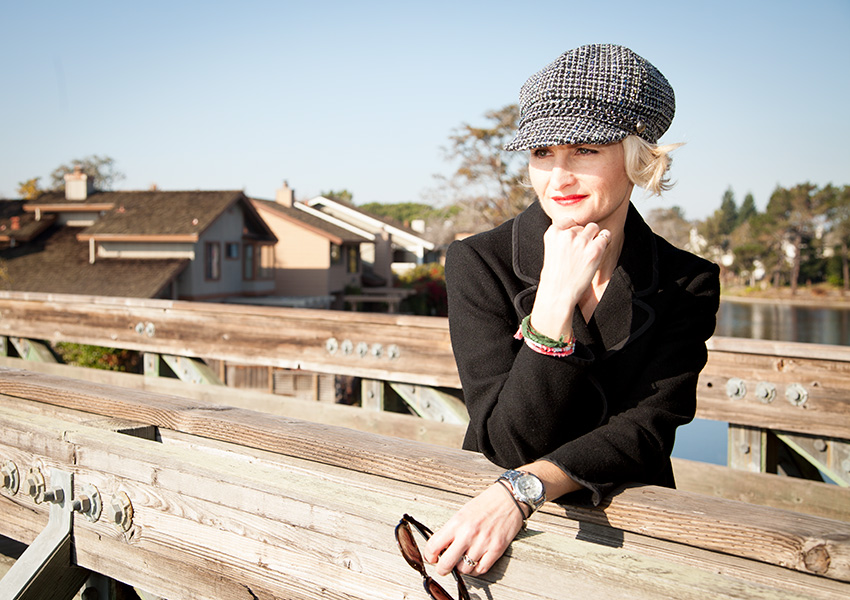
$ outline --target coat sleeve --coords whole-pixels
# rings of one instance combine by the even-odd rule
[[[513,337],[518,321],[502,268],[477,252],[472,246],[462,243],[451,244],[446,264],[451,339],[470,418],[465,447],[479,451],[496,464],[510,469],[539,459],[549,460],[592,492],[594,504],[619,484],[634,481],[657,483],[660,471],[668,469],[676,427],[693,419],[697,377],[706,360],[705,340],[712,334],[719,293],[716,267],[690,274],[680,280],[677,296],[655,327],[650,352],[641,352],[641,365],[629,364],[618,370],[617,359],[600,359],[579,343],[574,354],[564,359],[535,353]],[[619,377],[623,371],[635,374],[625,385],[617,385],[617,397],[607,397],[605,377]]]

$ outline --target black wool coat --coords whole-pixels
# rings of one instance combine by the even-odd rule
[[[470,419],[463,448],[483,453],[493,463],[511,469],[540,459],[549,460],[590,491],[595,505],[616,486],[630,481],[674,487],[670,457],[677,427],[691,421],[695,413],[697,378],[707,359],[705,340],[713,334],[719,301],[719,270],[717,265],[674,247],[651,231],[632,204],[628,209],[623,250],[613,275],[589,323],[576,308],[573,327],[577,342],[574,354],[566,358],[538,354],[513,337],[522,319],[531,312],[543,261],[543,234],[552,222],[537,201],[517,217],[492,230],[451,244],[447,253],[446,268],[451,339]]]

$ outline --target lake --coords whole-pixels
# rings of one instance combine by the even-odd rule
[[[721,301],[715,335],[720,336],[850,346],[850,308],[833,308],[818,306],[791,305],[783,303],[753,302],[741,302],[733,299]],[[692,423],[679,429],[673,453],[675,457],[723,465],[727,465],[727,423],[697,419]]]

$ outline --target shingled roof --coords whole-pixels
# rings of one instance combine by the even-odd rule
[[[6,289],[23,291],[151,298],[157,297],[165,288],[189,263],[189,259],[165,259],[155,260],[99,258],[93,265],[89,263],[88,245],[77,241],[77,228],[53,226],[28,244],[0,251],[0,259],[4,260],[9,279],[0,283]]]
[[[104,192],[93,194],[90,198],[100,198],[100,202],[108,202],[114,205],[112,209],[79,234],[78,239],[125,239],[158,237],[178,239],[188,241],[196,241],[204,230],[208,227],[231,205],[241,202],[246,210],[246,218],[252,221],[252,227],[257,237],[274,241],[274,236],[263,221],[256,214],[242,191],[132,191],[128,192]]]

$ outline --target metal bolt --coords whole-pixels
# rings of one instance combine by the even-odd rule
[[[361,358],[365,358],[369,352],[369,348],[368,344],[364,342],[359,342],[356,349],[358,354]]]
[[[125,531],[128,531],[132,525],[133,515],[133,508],[129,498],[126,493],[119,491],[111,499],[109,511],[110,518],[114,524]]]
[[[814,441],[813,445],[815,450],[819,452],[825,452],[827,449],[827,444],[825,440],[821,439],[818,439]]]
[[[800,384],[796,383],[791,383],[786,389],[785,396],[788,401],[792,404],[799,407],[804,405],[806,403],[808,396],[806,389]]]
[[[19,486],[19,474],[16,465],[11,461],[7,461],[0,470],[0,474],[2,474],[2,487],[13,495],[17,493]]]
[[[747,392],[746,384],[742,379],[735,377],[728,379],[726,386],[726,392],[728,397],[734,400],[744,398]]]
[[[80,513],[90,521],[94,522],[98,520],[101,514],[102,506],[100,495],[96,487],[90,484],[87,484],[82,487],[80,495],[72,502],[72,510]]]
[[[25,494],[29,496],[37,503],[42,502],[42,495],[45,488],[45,484],[43,476],[38,468],[34,467],[29,470],[24,485]]]
[[[773,384],[766,382],[759,382],[756,386],[755,393],[756,397],[763,403],[768,404],[772,402],[775,396],[776,392],[775,386]]]
[[[64,501],[64,490],[60,487],[56,487],[48,490],[44,492],[43,496],[43,500],[50,503],[57,504],[62,504]]]
[[[155,333],[155,326],[152,322],[148,322],[145,327],[145,334],[149,337],[154,337]]]
[[[400,353],[399,347],[395,344],[391,344],[387,350],[387,355],[390,360],[395,359],[399,357]]]
[[[341,350],[344,355],[349,355],[353,352],[354,346],[352,341],[348,339],[344,339],[340,347]]]
[[[145,326],[143,322],[140,322],[136,324],[135,329],[136,333],[140,335],[144,334]]]
[[[381,344],[380,343],[376,343],[372,345],[371,349],[371,353],[375,358],[379,358],[382,356],[383,352],[383,348]]]
[[[91,507],[91,502],[89,498],[85,496],[80,496],[79,498],[74,500],[71,506],[73,511],[83,513],[85,513],[89,511]]]
[[[325,341],[325,348],[328,353],[332,355],[336,353],[339,348],[339,342],[334,338],[332,337]]]

